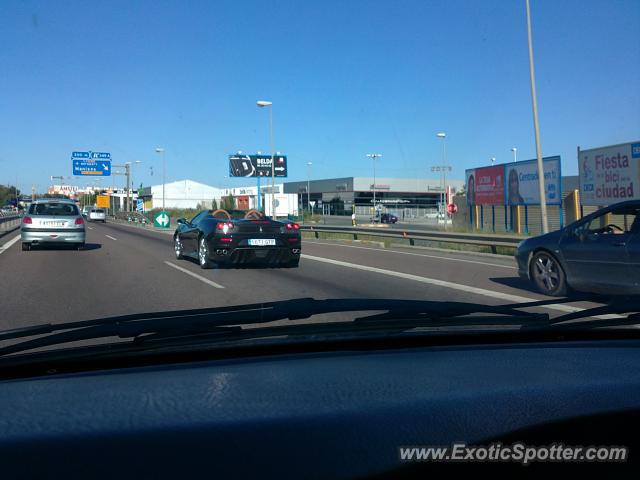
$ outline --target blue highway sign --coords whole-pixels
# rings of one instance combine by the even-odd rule
[[[82,176],[111,176],[111,161],[109,160],[74,159],[73,160],[73,175]]]

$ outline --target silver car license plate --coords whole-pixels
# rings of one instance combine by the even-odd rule
[[[66,222],[62,221],[45,221],[42,223],[46,226],[59,227],[65,226],[66,224]]]
[[[276,240],[274,239],[249,239],[248,244],[251,246],[272,246],[276,245]]]

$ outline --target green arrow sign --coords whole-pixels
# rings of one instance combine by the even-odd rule
[[[169,228],[170,226],[170,217],[168,213],[163,211],[161,211],[155,216],[154,221],[154,227],[161,228]]]

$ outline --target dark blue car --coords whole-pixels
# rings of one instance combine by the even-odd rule
[[[516,256],[520,276],[530,279],[539,291],[545,294],[555,296],[564,296],[570,290],[616,295],[640,295],[640,200],[621,202],[599,210],[575,222],[560,230],[525,240],[518,245]]]

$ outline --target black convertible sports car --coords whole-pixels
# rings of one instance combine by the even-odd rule
[[[202,269],[211,268],[215,265],[239,265],[255,263],[284,267],[298,267],[301,250],[301,238],[299,224],[288,221],[275,221],[254,210],[246,212],[242,211],[209,210],[200,212],[192,220],[179,219],[177,228],[174,234],[174,247],[176,258],[191,257],[197,259]]]

